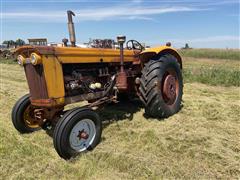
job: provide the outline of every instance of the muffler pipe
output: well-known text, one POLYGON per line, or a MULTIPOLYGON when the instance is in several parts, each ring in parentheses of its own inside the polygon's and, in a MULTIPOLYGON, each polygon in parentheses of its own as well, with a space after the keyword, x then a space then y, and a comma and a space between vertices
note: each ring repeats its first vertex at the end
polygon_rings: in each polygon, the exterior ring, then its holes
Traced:
POLYGON ((76 45, 76 43, 75 30, 73 21, 72 16, 75 16, 74 12, 73 12, 70 10, 67 11, 68 19, 68 24, 69 36, 72 48, 73 47, 77 46, 76 45))

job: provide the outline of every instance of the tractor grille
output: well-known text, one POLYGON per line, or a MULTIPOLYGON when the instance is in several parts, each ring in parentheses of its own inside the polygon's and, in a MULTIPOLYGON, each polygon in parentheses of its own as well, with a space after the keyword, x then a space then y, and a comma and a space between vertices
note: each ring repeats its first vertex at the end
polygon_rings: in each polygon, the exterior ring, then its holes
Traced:
POLYGON ((43 66, 41 65, 37 65, 35 66, 31 64, 27 64, 23 67, 25 67, 25 71, 27 80, 29 86, 30 94, 32 99, 48 99, 48 96, 46 83, 43 71, 43 66))

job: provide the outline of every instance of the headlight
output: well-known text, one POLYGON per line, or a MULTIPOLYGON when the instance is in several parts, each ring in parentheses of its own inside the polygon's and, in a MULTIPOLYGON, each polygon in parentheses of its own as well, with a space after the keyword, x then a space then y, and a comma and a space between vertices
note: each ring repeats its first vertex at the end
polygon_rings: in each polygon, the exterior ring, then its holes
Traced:
POLYGON ((32 64, 35 65, 42 63, 41 62, 41 56, 40 56, 37 54, 36 53, 32 53, 30 59, 32 64))
POLYGON ((25 59, 22 55, 18 55, 17 60, 18 64, 23 66, 25 64, 26 58, 25 59))

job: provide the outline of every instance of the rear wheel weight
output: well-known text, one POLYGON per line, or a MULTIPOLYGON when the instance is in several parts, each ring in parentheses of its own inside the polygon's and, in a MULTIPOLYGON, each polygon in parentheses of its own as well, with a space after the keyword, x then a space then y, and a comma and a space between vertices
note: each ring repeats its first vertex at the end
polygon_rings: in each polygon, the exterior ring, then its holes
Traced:
POLYGON ((71 110, 64 115, 58 122, 55 128, 53 138, 54 146, 57 152, 61 157, 65 159, 69 159, 78 155, 79 154, 93 149, 100 141, 102 129, 101 122, 97 113, 90 109, 86 108, 76 108, 71 110))
POLYGON ((164 54, 160 58, 153 60, 148 61, 145 65, 142 71, 142 75, 140 81, 140 88, 139 86, 140 98, 145 106, 145 112, 148 116, 158 118, 163 118, 168 117, 176 113, 180 110, 182 98, 183 90, 183 84, 181 70, 180 66, 176 58, 169 54, 164 54))

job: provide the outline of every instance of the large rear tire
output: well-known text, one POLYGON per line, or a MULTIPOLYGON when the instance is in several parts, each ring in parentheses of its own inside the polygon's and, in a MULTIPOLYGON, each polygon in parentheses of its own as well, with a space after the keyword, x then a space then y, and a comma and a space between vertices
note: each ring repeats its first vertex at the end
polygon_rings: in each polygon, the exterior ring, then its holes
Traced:
POLYGON ((86 108, 75 108, 75 109, 68 111, 58 122, 55 128, 53 136, 53 140, 54 146, 59 156, 65 159, 69 159, 76 156, 81 153, 91 150, 100 142, 102 130, 102 124, 99 117, 97 113, 90 109, 86 108))
POLYGON ((145 112, 148 116, 156 118, 165 118, 170 116, 176 113, 180 110, 181 106, 182 97, 183 91, 183 86, 182 75, 180 65, 175 57, 169 54, 165 54, 159 58, 148 61, 145 65, 142 71, 142 75, 140 79, 140 85, 139 89, 140 93, 140 98, 145 106, 145 112))
POLYGON ((33 116, 33 108, 31 105, 30 98, 29 100, 30 95, 28 94, 26 94, 17 101, 12 110, 12 122, 15 128, 21 133, 30 133, 41 129, 39 126, 37 120, 36 122, 33 116))

